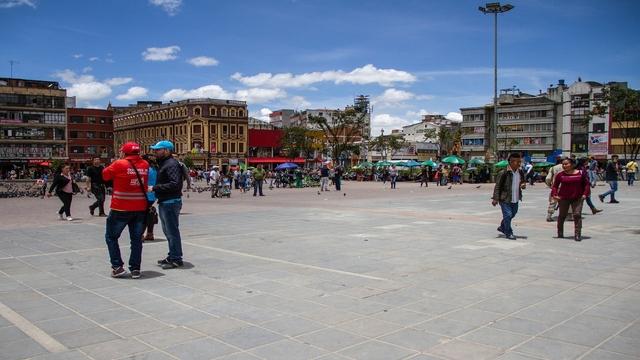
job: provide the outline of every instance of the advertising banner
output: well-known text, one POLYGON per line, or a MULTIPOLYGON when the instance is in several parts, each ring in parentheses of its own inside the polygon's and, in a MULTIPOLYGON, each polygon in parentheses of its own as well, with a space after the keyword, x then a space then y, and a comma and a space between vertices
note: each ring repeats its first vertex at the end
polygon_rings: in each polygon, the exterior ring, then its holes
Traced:
POLYGON ((589 154, 594 155, 607 155, 608 151, 608 134, 591 134, 589 137, 589 154))

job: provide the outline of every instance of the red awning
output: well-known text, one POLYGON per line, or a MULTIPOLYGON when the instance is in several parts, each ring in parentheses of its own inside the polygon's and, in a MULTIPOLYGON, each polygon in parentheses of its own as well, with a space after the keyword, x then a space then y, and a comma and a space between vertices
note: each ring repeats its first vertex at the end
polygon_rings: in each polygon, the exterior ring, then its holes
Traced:
POLYGON ((305 163, 305 159, 303 158, 296 158, 292 159, 284 157, 256 157, 252 158, 248 158, 247 162, 256 164, 259 163, 283 163, 287 162, 300 163, 305 163))

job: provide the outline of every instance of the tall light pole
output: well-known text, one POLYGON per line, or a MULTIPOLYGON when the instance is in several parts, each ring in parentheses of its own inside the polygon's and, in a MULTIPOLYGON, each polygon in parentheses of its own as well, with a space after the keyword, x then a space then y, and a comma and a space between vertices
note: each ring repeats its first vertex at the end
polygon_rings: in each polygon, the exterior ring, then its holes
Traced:
POLYGON ((497 87, 497 41, 498 37, 497 35, 498 29, 497 25, 499 13, 503 13, 513 9, 513 5, 509 4, 501 5, 499 2, 488 3, 483 7, 479 7, 480 11, 485 14, 494 14, 494 85, 493 110, 494 112, 493 121, 491 125, 491 130, 490 141, 493 145, 494 149, 494 156, 497 156, 498 149, 497 142, 497 131, 498 115, 497 108, 498 104, 497 87))

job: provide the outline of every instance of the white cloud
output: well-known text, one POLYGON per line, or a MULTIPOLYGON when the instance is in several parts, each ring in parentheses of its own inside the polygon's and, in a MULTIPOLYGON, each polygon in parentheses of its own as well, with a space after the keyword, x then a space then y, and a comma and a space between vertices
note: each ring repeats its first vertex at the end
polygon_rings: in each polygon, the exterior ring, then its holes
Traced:
POLYGON ((199 56, 190 59, 186 62, 197 67, 211 66, 215 66, 219 64, 218 60, 212 57, 203 56, 199 56))
POLYGON ((149 0, 149 3, 153 5, 161 7, 169 16, 173 16, 176 15, 180 8, 182 4, 182 0, 149 0))
POLYGON ((162 100, 179 100, 195 98, 205 98, 230 99, 246 101, 249 103, 265 103, 277 99, 286 97, 286 92, 280 89, 274 89, 252 88, 239 90, 234 93, 224 90, 221 86, 212 84, 189 90, 181 89, 172 89, 166 92, 162 96, 162 100))
POLYGON ((105 80, 105 83, 109 85, 110 86, 118 86, 126 84, 131 82, 132 80, 133 82, 133 78, 129 77, 116 77, 109 79, 105 80))
POLYGON ((112 91, 110 87, 103 83, 93 81, 91 82, 86 82, 73 84, 67 91, 68 96, 76 96, 78 101, 82 102, 83 101, 96 100, 104 98, 110 95, 112 91))
POLYGON ((146 97, 148 94, 148 89, 147 89, 143 87, 134 86, 134 87, 129 88, 126 93, 116 96, 116 99, 121 100, 131 100, 146 97))
POLYGON ((250 114, 250 116, 264 121, 270 122, 270 117, 269 115, 273 112, 268 108, 263 108, 258 111, 260 112, 250 114))
POLYGON ((73 54, 72 57, 76 59, 82 58, 83 56, 83 54, 73 54))
POLYGON ((94 69, 90 66, 87 66, 83 68, 82 71, 83 73, 87 73, 92 71, 94 69))
POLYGON ((178 89, 173 89, 166 92, 162 95, 162 100, 180 100, 192 98, 206 98, 229 99, 231 95, 221 87, 217 85, 207 85, 199 88, 190 90, 178 89))
POLYGON ((382 94, 374 99, 374 103, 383 104, 396 104, 401 103, 405 101, 410 100, 416 97, 416 95, 410 92, 402 90, 398 90, 394 88, 390 88, 385 90, 382 94))
POLYGON ((35 1, 31 0, 1 0, 0 3, 0 8, 11 8, 21 6, 27 6, 31 7, 35 9, 36 5, 35 1))
POLYGON ((165 48, 150 47, 145 50, 142 54, 145 61, 164 61, 173 60, 177 58, 177 54, 180 50, 180 46, 172 45, 174 46, 163 47, 165 48))
POLYGON ((265 73, 261 73, 251 76, 244 76, 240 73, 233 74, 231 78, 238 81, 247 86, 254 87, 269 87, 276 88, 303 87, 322 82, 333 82, 336 84, 347 83, 363 85, 375 83, 384 86, 390 86, 394 83, 400 82, 407 83, 416 81, 416 77, 410 73, 404 71, 392 69, 378 69, 373 65, 369 64, 355 69, 350 72, 345 72, 341 70, 336 70, 298 74, 284 73, 277 74, 265 73))
POLYGON ((311 103, 301 96, 294 96, 290 99, 290 103, 291 103, 293 108, 296 109, 302 109, 307 108, 311 106, 311 103))
POLYGON ((450 112, 445 115, 446 120, 447 119, 456 122, 462 122, 463 118, 461 113, 455 112, 450 112))
POLYGON ((94 62, 99 60, 101 58, 97 57, 91 57, 90 56, 89 61, 94 62))
POLYGON ((95 81, 94 76, 90 75, 78 75, 73 71, 68 69, 64 69, 66 70, 59 71, 53 74, 53 76, 57 77, 68 83, 74 84, 75 83, 86 83, 95 81))
POLYGON ((406 117, 410 119, 414 119, 421 120, 424 115, 434 115, 438 114, 434 112, 430 112, 424 109, 419 109, 421 110, 415 111, 410 110, 405 113, 406 117))
POLYGON ((409 121, 403 118, 389 114, 385 113, 383 114, 379 114, 374 116, 372 120, 372 136, 377 136, 380 134, 380 130, 384 129, 386 134, 390 134, 392 129, 400 129, 404 126, 411 124, 409 121))
POLYGON ((245 89, 236 91, 234 99, 245 101, 249 103, 258 103, 260 104, 269 102, 276 99, 284 98, 287 96, 286 92, 280 89, 249 88, 250 89, 245 89))
POLYGON ((106 61, 104 62, 109 63, 114 63, 114 60, 112 58, 108 58, 104 60, 106 61))

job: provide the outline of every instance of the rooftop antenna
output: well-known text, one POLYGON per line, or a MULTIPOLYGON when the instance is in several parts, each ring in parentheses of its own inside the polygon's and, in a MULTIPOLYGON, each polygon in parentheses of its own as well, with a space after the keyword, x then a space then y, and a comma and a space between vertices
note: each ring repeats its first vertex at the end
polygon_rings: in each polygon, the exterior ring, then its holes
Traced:
POLYGON ((9 60, 10 66, 10 78, 13 78, 13 68, 14 64, 19 64, 19 62, 14 60, 9 60))

